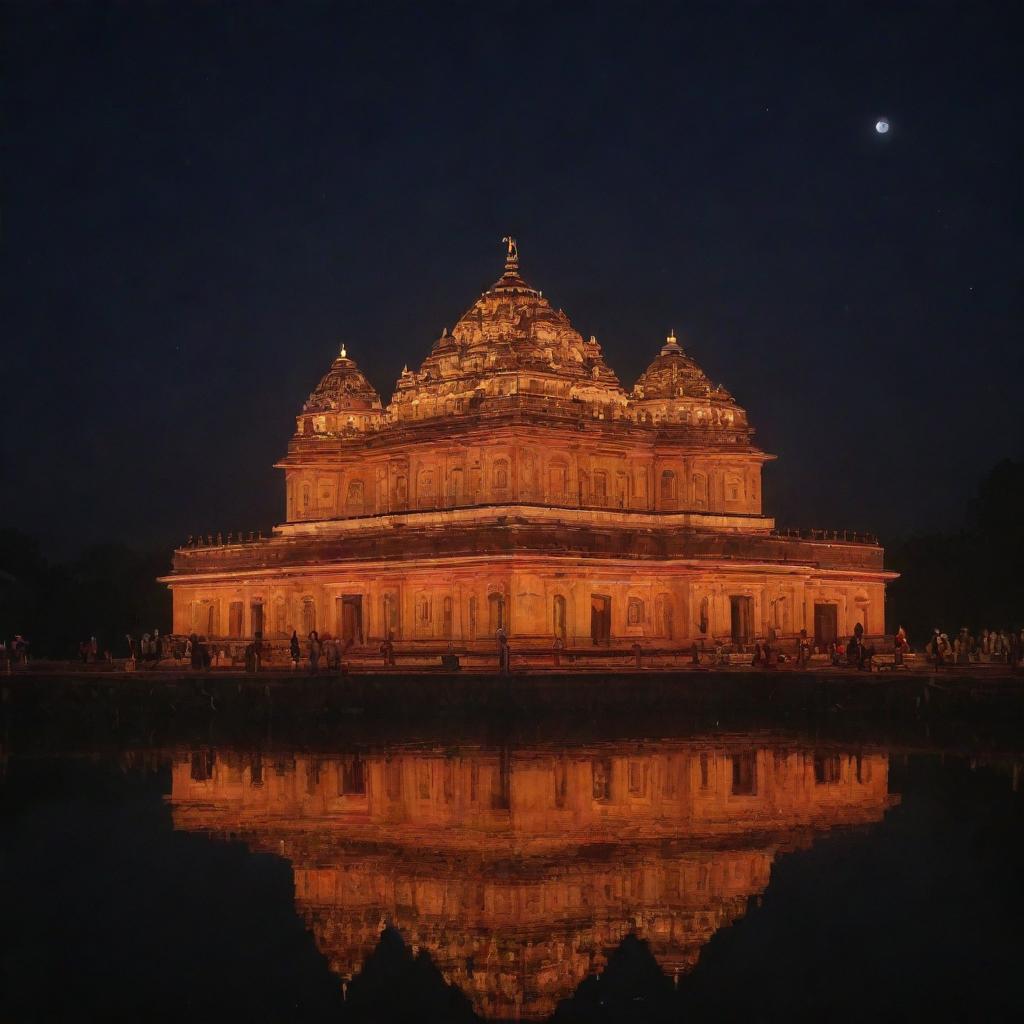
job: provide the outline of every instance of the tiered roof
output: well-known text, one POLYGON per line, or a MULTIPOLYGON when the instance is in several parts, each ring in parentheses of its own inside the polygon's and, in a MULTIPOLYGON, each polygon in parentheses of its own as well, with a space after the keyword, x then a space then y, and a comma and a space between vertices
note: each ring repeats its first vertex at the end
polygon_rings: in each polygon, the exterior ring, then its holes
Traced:
POLYGON ((381 410, 380 396, 359 369, 354 361, 347 356, 347 351, 344 345, 327 373, 310 395, 303 407, 304 412, 320 413, 375 410, 381 410))
MULTIPOLYGON (((379 429, 389 424, 472 412, 491 402, 539 395, 549 407, 583 404, 604 419, 628 418, 640 424, 693 426, 749 431, 745 413, 723 386, 713 384, 671 333, 656 357, 628 394, 606 362, 595 336, 585 340, 562 310, 556 308, 521 276, 515 239, 507 238, 508 250, 503 275, 471 305, 450 331, 444 329, 417 371, 404 367, 385 413, 379 395, 344 349, 304 406, 303 413, 342 413, 371 410, 377 413, 354 424, 361 429, 379 429)), ((333 431, 332 423, 315 424, 313 429, 333 431)), ((337 428, 353 425, 350 419, 337 418, 337 428)))

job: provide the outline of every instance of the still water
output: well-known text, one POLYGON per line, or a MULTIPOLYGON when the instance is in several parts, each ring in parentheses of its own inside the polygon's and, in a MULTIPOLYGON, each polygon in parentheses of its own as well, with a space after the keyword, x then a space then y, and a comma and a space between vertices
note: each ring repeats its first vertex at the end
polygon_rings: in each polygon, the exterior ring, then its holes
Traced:
POLYGON ((480 743, 392 740, 385 743, 188 744, 25 756, 8 749, 2 779, 3 967, 0 1020, 694 1020, 888 1019, 989 1020, 1021 1019, 1024 807, 1014 755, 979 757, 761 732, 718 734, 710 731, 671 738, 480 743))

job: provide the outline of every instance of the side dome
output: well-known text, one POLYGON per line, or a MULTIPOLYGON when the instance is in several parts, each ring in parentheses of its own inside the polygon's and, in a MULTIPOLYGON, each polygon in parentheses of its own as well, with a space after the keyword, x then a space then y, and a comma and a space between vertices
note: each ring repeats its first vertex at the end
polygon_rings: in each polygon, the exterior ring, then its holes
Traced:
POLYGON ((743 428, 749 433, 745 411, 737 405, 731 394, 723 386, 713 384, 700 367, 684 351, 672 331, 668 336, 658 355, 638 379, 630 395, 633 418, 642 423, 663 424, 677 424, 708 427, 743 428))
POLYGON ((352 360, 343 346, 338 357, 304 404, 297 421, 297 434, 336 434, 380 429, 384 417, 381 400, 377 392, 352 360))
POLYGON ((353 360, 349 358, 345 346, 303 406, 303 412, 310 413, 380 410, 382 406, 380 397, 353 360))

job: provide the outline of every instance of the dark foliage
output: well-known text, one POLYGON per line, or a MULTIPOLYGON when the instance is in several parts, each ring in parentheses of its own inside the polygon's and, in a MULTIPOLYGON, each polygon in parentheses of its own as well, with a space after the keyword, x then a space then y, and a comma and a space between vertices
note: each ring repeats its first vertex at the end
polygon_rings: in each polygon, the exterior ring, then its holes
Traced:
POLYGON ((136 635, 157 628, 166 633, 170 626, 170 597, 166 587, 155 580, 169 569, 167 553, 140 553, 121 545, 109 544, 90 547, 73 561, 50 564, 41 554, 37 541, 17 530, 0 530, 0 638, 8 640, 18 632, 30 640, 32 657, 74 658, 80 642, 96 635, 101 652, 109 649, 116 657, 127 654, 125 634, 136 635))
POLYGON ((964 625, 976 632, 984 628, 1019 629, 1024 623, 1024 462, 1005 460, 996 465, 980 483, 964 528, 955 534, 915 535, 889 547, 886 565, 903 575, 889 589, 887 615, 890 632, 902 624, 908 631, 912 642, 922 643, 936 626, 951 634, 964 625))

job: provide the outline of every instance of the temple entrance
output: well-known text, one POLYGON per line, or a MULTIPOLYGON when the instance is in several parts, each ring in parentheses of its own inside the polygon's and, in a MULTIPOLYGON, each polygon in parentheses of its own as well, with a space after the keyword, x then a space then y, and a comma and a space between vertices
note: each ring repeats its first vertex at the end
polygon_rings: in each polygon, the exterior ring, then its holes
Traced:
POLYGON ((731 638, 734 643, 745 644, 751 639, 753 631, 753 598, 749 596, 730 596, 731 628, 731 638))
POLYGON ((591 595, 591 628, 592 642, 596 645, 609 644, 611 635, 611 597, 599 595, 591 595))
POLYGON ((250 606, 251 622, 251 633, 254 638, 261 639, 263 635, 264 627, 264 605, 260 602, 252 602, 250 606))
POLYGON ((336 599, 338 634, 345 645, 361 645, 363 641, 362 620, 362 595, 344 595, 336 599))
POLYGON ((814 637, 815 645, 819 647, 826 647, 838 637, 838 605, 830 603, 814 603, 814 637))
POLYGON ((505 623, 504 596, 501 594, 493 593, 488 596, 488 629, 491 636, 495 635, 498 629, 503 627, 505 623))

